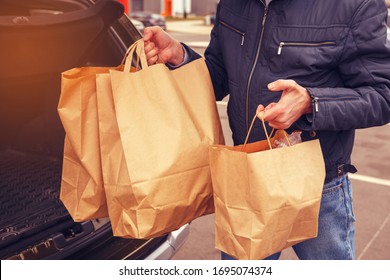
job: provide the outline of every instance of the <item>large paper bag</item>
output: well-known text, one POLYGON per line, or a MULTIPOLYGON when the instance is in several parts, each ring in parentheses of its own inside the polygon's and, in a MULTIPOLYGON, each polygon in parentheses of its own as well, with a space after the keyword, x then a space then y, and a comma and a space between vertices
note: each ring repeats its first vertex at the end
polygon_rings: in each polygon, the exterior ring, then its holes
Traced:
POLYGON ((231 147, 219 145, 210 146, 210 162, 213 184, 215 204, 215 215, 216 247, 222 251, 238 259, 262 259, 297 243, 317 236, 319 210, 323 184, 325 177, 325 168, 321 148, 318 140, 309 141, 290 146, 270 150, 275 140, 280 140, 285 137, 285 132, 279 130, 274 138, 241 146, 231 147))
POLYGON ((103 171, 108 178, 114 178, 114 184, 106 184, 106 192, 110 218, 114 234, 122 237, 145 238, 159 236, 176 229, 196 218, 214 211, 213 199, 208 154, 208 148, 210 144, 223 143, 223 135, 217 111, 211 82, 205 62, 201 59, 172 71, 163 64, 158 64, 148 67, 143 49, 143 41, 141 40, 134 44, 126 63, 124 71, 110 71, 116 116, 123 153, 120 148, 115 152, 113 148, 109 153, 123 163, 114 168, 103 171), (133 73, 129 72, 133 52, 135 52, 143 69, 133 73))
MULTIPOLYGON (((98 74, 96 78, 99 122, 99 132, 101 148, 101 160, 102 166, 104 187, 107 189, 108 195, 112 197, 115 192, 116 189, 127 189, 129 199, 135 200, 134 194, 132 192, 132 187, 126 162, 115 111, 115 109, 111 85, 111 78, 109 74, 98 74)), ((112 201, 110 209, 115 209, 121 206, 115 205, 115 201, 112 201)), ((116 210, 111 210, 115 213, 116 210)))
POLYGON ((96 74, 101 73, 108 73, 109 69, 115 69, 117 68, 97 67, 84 67, 71 69, 62 73, 62 87, 58 110, 60 118, 66 133, 64 148, 62 179, 60 191, 60 198, 71 215, 74 220, 78 222, 96 218, 100 218, 108 216, 105 194, 103 184, 100 151, 96 88, 96 74))

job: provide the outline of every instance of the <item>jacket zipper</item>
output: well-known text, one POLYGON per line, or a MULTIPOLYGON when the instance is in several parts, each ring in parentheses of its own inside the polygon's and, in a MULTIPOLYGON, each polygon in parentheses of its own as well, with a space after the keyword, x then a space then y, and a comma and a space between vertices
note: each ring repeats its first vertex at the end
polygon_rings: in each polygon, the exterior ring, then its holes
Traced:
POLYGON ((312 96, 312 102, 314 105, 315 110, 313 111, 317 112, 319 111, 318 102, 319 98, 315 96, 312 96))
POLYGON ((320 99, 316 96, 311 95, 312 101, 313 106, 314 104, 314 110, 315 112, 319 112, 319 108, 318 104, 319 100, 324 101, 350 101, 357 100, 357 98, 353 97, 342 97, 338 98, 334 97, 325 97, 320 99))
POLYGON ((241 40, 241 46, 245 45, 244 44, 245 38, 245 33, 236 28, 225 22, 221 20, 219 20, 220 23, 227 28, 236 33, 240 35, 242 39, 241 40))
POLYGON ((298 42, 280 42, 277 55, 281 55, 282 49, 283 47, 287 46, 304 47, 312 47, 321 46, 332 45, 336 45, 336 42, 332 41, 328 41, 328 42, 308 43, 298 42))
POLYGON ((264 9, 264 14, 262 22, 262 28, 258 45, 256 56, 248 79, 246 91, 246 130, 249 131, 249 91, 252 78, 258 61, 262 43, 264 32, 265 23, 267 16, 268 10, 268 6, 261 0, 259 1, 264 5, 265 11, 264 9))

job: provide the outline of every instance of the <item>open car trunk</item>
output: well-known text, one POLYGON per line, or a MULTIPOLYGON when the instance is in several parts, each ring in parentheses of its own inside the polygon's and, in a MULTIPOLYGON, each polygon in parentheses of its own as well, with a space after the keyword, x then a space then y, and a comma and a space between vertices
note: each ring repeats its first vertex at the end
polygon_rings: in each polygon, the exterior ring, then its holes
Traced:
MULTIPOLYGON (((118 20, 123 14, 123 7, 115 1, 98 0, 94 6, 92 1, 56 0, 0 0, 0 60, 2 64, 0 70, 0 259, 116 258, 129 257, 129 253, 146 244, 155 245, 164 238, 146 241, 113 238, 109 221, 105 219, 75 223, 59 199, 59 190, 61 182, 63 147, 65 134, 57 113, 57 106, 60 94, 61 82, 61 72, 74 67, 89 65, 118 65, 129 42, 120 38, 120 31, 127 27, 118 20), (104 254, 95 252, 100 246, 105 246, 104 254)), ((140 252, 134 258, 143 258, 140 252)))

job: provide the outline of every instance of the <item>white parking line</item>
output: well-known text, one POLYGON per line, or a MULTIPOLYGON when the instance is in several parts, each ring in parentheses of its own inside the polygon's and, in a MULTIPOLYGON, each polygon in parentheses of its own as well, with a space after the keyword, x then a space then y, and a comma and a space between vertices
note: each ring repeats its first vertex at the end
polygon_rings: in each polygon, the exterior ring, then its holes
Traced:
POLYGON ((390 187, 390 180, 383 179, 367 176, 366 175, 352 174, 351 173, 347 175, 350 179, 355 180, 371 183, 390 187))
POLYGON ((186 42, 187 45, 191 47, 193 47, 206 48, 209 44, 209 42, 207 41, 189 41, 191 42, 186 42))
POLYGON ((377 238, 386 225, 390 218, 390 212, 389 214, 384 221, 378 230, 367 244, 360 254, 357 258, 357 260, 360 260, 367 251, 369 248, 377 238))

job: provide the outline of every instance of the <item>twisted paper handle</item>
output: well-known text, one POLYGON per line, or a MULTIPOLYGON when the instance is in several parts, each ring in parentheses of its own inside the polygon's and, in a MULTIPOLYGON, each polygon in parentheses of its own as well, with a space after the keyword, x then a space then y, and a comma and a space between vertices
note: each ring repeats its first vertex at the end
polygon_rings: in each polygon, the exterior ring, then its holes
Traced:
MULTIPOLYGON (((255 121, 258 117, 262 122, 263 127, 267 140, 269 147, 271 150, 273 149, 271 143, 270 139, 275 130, 276 129, 272 129, 271 133, 269 135, 266 128, 263 114, 257 113, 253 118, 249 129, 244 143, 241 149, 241 151, 244 151, 246 146, 255 121)), ((287 141, 288 145, 291 146, 291 144, 288 138, 287 133, 283 130, 285 136, 287 141)))

